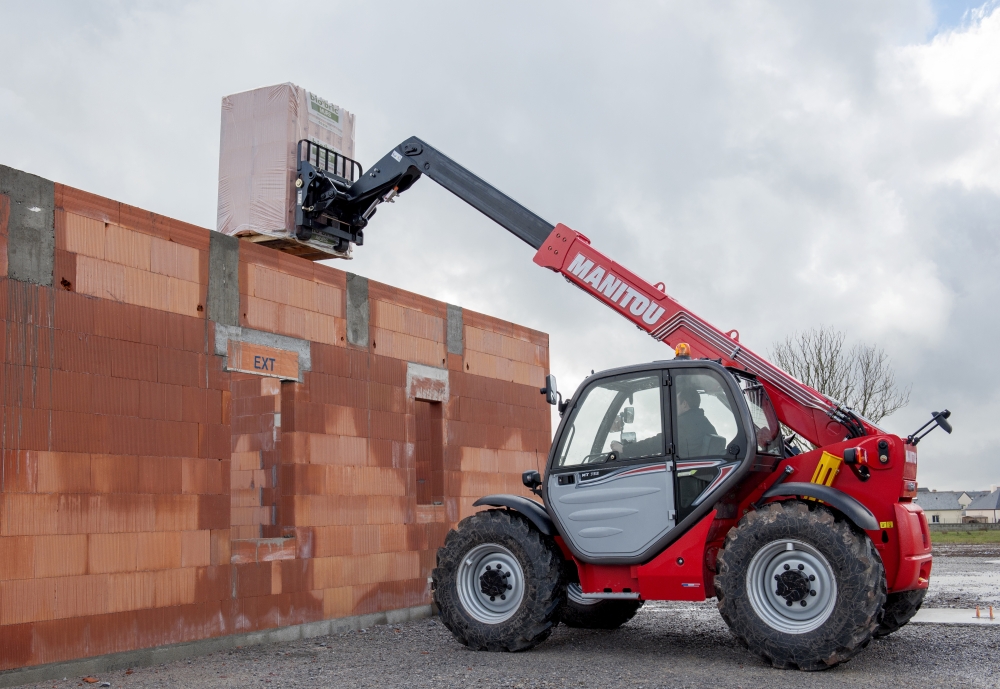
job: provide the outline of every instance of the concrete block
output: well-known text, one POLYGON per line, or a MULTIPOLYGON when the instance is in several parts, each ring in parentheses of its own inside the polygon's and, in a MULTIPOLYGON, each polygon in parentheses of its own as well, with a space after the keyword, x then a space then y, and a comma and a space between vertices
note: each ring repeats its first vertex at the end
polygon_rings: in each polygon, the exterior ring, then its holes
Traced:
POLYGON ((310 638, 328 635, 332 633, 331 623, 330 619, 316 622, 308 623, 300 625, 301 631, 301 638, 310 638))
POLYGON ((368 279, 351 273, 347 273, 347 340, 349 344, 367 348, 369 344, 369 320, 370 316, 368 279))
POLYGON ((52 286, 55 249, 54 211, 54 182, 8 167, 0 165, 0 193, 10 197, 8 233, 8 276, 16 280, 47 286, 52 286))
POLYGON ((209 280, 207 306, 209 319, 225 325, 238 326, 240 301, 239 288, 239 239, 213 231, 210 235, 209 268, 209 280))
POLYGON ((463 339, 464 335, 463 320, 463 309, 458 306, 447 304, 447 353, 460 355, 464 354, 464 344, 463 339))

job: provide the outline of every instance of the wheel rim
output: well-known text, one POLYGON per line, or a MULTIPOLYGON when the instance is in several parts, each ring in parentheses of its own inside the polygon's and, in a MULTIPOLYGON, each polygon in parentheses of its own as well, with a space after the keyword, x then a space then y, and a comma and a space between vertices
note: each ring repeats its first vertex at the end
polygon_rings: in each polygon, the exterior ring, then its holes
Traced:
POLYGON ((584 598, 582 588, 579 583, 568 583, 566 590, 568 599, 572 602, 578 605, 593 605, 599 602, 600 599, 592 599, 584 598))
POLYGON ((460 602, 468 614, 478 621, 488 624, 497 624, 510 618, 517 610, 524 595, 524 574, 518 559, 506 548, 497 544, 487 543, 475 547, 465 555, 457 572, 457 590, 460 602))
POLYGON ((836 600, 837 590, 834 572, 825 556, 814 547, 800 541, 786 539, 770 543, 759 550, 751 561, 746 574, 747 591, 752 606, 759 617, 772 628, 785 633, 802 634, 819 628, 831 616, 836 600))

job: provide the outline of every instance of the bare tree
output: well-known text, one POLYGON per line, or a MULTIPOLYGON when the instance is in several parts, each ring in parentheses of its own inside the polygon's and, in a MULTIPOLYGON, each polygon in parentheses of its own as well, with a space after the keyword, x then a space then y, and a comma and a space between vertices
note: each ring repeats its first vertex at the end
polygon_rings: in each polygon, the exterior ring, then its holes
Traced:
POLYGON ((874 423, 908 404, 911 386, 903 388, 897 384, 888 356, 883 349, 863 343, 856 344, 849 349, 844 347, 845 333, 822 326, 800 333, 796 333, 773 347, 771 355, 774 362, 796 378, 825 395, 852 409, 874 423))

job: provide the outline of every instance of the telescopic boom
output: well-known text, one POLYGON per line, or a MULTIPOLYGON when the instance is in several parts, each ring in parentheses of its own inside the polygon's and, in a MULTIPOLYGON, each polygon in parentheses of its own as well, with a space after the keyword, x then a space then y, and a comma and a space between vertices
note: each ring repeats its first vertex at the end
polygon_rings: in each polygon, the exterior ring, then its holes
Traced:
POLYGON ((755 375, 768 392, 780 421, 818 447, 880 432, 875 426, 781 370, 741 344, 737 330, 723 332, 687 309, 666 293, 664 282, 652 284, 596 250, 587 237, 562 224, 552 225, 418 138, 412 137, 396 147, 352 183, 319 164, 324 150, 308 142, 300 142, 296 227, 302 239, 318 232, 362 245, 363 231, 378 206, 410 188, 424 174, 537 250, 533 262, 560 274, 653 337, 673 347, 687 342, 692 357, 715 359, 755 375))

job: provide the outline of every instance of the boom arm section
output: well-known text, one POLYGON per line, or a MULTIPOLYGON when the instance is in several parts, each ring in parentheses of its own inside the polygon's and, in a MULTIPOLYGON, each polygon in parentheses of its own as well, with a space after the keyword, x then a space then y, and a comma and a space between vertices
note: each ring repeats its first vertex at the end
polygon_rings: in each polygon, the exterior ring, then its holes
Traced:
POLYGON ((562 224, 553 226, 416 137, 409 138, 391 151, 350 186, 327 180, 322 171, 300 164, 300 192, 296 216, 308 221, 323 216, 318 226, 338 222, 358 237, 379 204, 391 201, 425 174, 537 250, 534 263, 557 272, 655 338, 671 346, 687 341, 693 357, 720 359, 723 365, 739 367, 756 375, 768 392, 780 421, 813 444, 822 446, 842 441, 846 437, 879 432, 876 428, 790 376, 740 344, 737 330, 724 333, 684 308, 666 293, 662 282, 654 286, 593 248, 588 238, 562 224))

